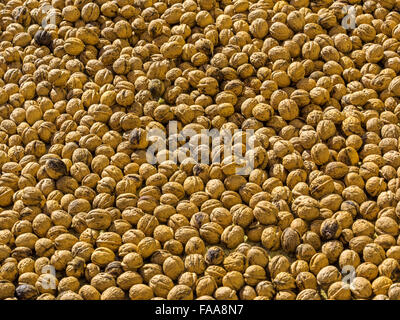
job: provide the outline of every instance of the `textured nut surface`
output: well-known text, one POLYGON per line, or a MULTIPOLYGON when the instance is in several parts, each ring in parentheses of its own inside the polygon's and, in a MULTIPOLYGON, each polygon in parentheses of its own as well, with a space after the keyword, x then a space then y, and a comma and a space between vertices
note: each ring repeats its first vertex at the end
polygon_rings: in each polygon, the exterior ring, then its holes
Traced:
POLYGON ((25 300, 112 300, 135 299, 268 300, 399 300, 400 218, 400 112, 399 1, 389 0, 352 0, 347 4, 335 1, 209 0, 151 0, 81 1, 13 0, 0 2, 0 299, 25 300))

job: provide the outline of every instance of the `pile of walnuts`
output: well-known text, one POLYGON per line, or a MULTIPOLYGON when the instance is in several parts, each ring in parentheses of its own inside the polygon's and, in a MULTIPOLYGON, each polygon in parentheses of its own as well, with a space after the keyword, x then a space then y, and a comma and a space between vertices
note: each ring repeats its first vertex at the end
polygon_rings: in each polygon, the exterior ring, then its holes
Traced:
POLYGON ((347 300, 354 299, 400 300, 400 125, 400 2, 396 0, 111 0, 1 0, 0 5, 0 299, 76 300, 163 299, 347 300), (245 130, 253 130, 251 150, 241 141, 232 146, 247 159, 254 158, 254 166, 243 175, 236 172, 242 165, 222 147, 211 149, 205 129, 231 132, 235 138, 246 138, 245 130), (156 142, 147 135, 152 128, 166 132, 167 149, 157 151, 155 164, 148 162, 147 151, 156 142), (210 161, 198 161, 183 144, 204 141, 196 152, 206 154, 210 161), (169 134, 174 122, 178 132, 169 134), (187 131, 197 133, 187 138, 187 131), (178 147, 170 151, 175 140, 178 147))

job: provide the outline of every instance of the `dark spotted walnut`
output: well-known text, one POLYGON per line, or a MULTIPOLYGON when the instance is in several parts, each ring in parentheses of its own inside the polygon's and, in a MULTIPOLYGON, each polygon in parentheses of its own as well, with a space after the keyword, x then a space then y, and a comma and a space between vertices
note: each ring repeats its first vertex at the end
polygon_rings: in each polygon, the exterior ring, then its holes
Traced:
POLYGON ((38 31, 37 31, 34 37, 34 40, 41 46, 50 46, 50 45, 52 42, 52 38, 51 34, 44 30, 40 30, 38 31))

